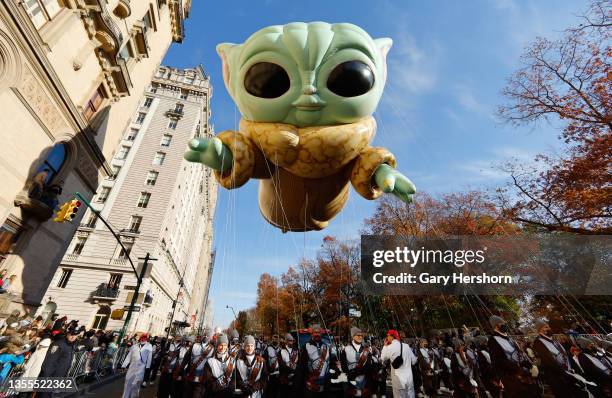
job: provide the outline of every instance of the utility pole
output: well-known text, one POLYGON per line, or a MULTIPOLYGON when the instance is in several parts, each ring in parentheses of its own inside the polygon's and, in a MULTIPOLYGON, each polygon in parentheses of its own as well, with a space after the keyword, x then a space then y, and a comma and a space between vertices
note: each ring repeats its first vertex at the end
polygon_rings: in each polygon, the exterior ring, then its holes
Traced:
POLYGON ((75 192, 75 197, 77 197, 100 219, 113 235, 123 250, 130 264, 137 279, 137 282, 134 294, 132 298, 124 324, 120 332, 118 343, 121 343, 126 332, 137 299, 142 281, 148 267, 148 262, 156 260, 155 258, 151 258, 148 252, 144 258, 138 258, 144 260, 144 264, 139 274, 128 252, 120 238, 107 221, 102 216, 100 212, 95 209, 87 199, 82 196, 79 192, 75 192))
POLYGON ((181 279, 180 281, 176 299, 173 301, 172 310, 172 314, 171 316, 169 325, 167 329, 166 339, 168 339, 172 325, 173 320, 179 296, 180 296, 181 290, 183 286, 183 279, 181 275, 181 279))
POLYGON ((157 260, 150 257, 150 253, 147 252, 145 258, 139 258, 139 260, 144 260, 142 268, 139 275, 137 275, 137 282, 134 293, 132 297, 128 312, 119 336, 119 342, 121 342, 128 328, 131 318, 134 309, 136 304, 142 282, 148 268, 149 261, 157 260))

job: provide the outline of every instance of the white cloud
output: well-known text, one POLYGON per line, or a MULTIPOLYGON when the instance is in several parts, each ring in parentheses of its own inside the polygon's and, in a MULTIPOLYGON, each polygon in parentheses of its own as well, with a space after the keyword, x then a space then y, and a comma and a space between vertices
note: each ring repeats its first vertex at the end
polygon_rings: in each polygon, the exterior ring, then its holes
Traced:
POLYGON ((416 39, 402 27, 394 36, 394 45, 389 53, 388 66, 388 83, 393 90, 399 90, 402 96, 418 94, 429 91, 436 85, 437 79, 437 75, 440 53, 440 46, 435 42, 431 43, 426 46, 422 43, 417 43, 416 39))
POLYGON ((484 113, 488 111, 487 107, 474 95, 472 87, 466 83, 458 83, 453 87, 454 94, 460 106, 465 110, 470 112, 479 113, 484 113))

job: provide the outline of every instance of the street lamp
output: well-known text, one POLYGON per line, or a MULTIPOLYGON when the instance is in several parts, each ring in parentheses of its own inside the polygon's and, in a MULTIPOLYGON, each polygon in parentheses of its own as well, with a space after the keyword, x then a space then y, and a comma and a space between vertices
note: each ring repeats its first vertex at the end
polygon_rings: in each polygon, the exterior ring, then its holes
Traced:
POLYGON ((234 320, 238 319, 237 318, 234 308, 232 306, 226 305, 226 308, 228 308, 232 310, 234 316, 234 320))

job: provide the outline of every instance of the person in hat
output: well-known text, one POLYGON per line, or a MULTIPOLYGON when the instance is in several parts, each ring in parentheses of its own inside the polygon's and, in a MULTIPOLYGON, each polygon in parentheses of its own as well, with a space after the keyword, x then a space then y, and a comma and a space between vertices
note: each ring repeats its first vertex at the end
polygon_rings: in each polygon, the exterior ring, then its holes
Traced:
POLYGON ((125 378, 123 394, 122 398, 137 398, 144 379, 145 370, 151 367, 152 355, 152 345, 148 342, 149 338, 148 334, 144 333, 139 338, 138 343, 133 345, 130 349, 122 365, 123 368, 128 368, 125 378))
MULTIPOLYGON (((50 346, 41 367, 39 378, 47 377, 66 377, 70 368, 76 347, 76 342, 82 331, 73 327, 68 329, 63 333, 57 334, 56 340, 50 346)), ((36 396, 40 398, 50 398, 53 392, 41 392, 36 396)))
POLYGON ((459 338, 454 338, 454 353, 451 357, 451 365, 454 389, 453 397, 460 398, 475 398, 479 397, 478 390, 478 385, 475 379, 475 364, 468 356, 466 352, 466 345, 465 341, 459 338))
POLYGON ((244 340, 244 349, 239 352, 236 361, 236 383, 237 389, 234 393, 235 396, 243 398, 262 398, 267 379, 265 359, 255 353, 255 340, 253 336, 247 335, 244 340))
POLYGON ((605 365, 597 356, 597 349, 595 343, 591 340, 585 337, 580 336, 576 340, 582 351, 578 355, 578 362, 584 372, 584 377, 588 380, 595 383, 596 386, 589 387, 595 397, 612 397, 612 370, 605 365))
POLYGON ((417 359, 409 345, 401 342, 399 334, 396 330, 389 330, 386 335, 385 342, 381 355, 381 361, 395 363, 402 362, 396 367, 391 365, 391 378, 394 398, 415 398, 414 380, 411 367, 417 363, 417 359))
POLYGON ((240 338, 239 334, 237 330, 233 329, 231 332, 231 343, 229 349, 229 354, 235 357, 237 357, 239 353, 242 349, 242 347, 240 343, 240 338))
POLYGON ((206 398, 227 398, 232 397, 234 389, 235 375, 235 359, 229 355, 228 348, 229 341, 227 335, 218 333, 216 341, 216 350, 215 355, 207 360, 204 370, 204 376, 206 387, 206 398))
POLYGON ((279 397, 288 397, 293 396, 297 392, 296 373, 299 360, 299 350, 296 345, 296 341, 291 333, 287 333, 281 346, 279 362, 279 397))
POLYGON ((183 396, 187 397, 191 397, 195 386, 192 381, 188 380, 188 374, 190 370, 192 364, 196 361, 200 362, 198 359, 202 353, 203 348, 202 345, 202 336, 198 335, 196 336, 189 336, 188 340, 189 342, 189 347, 182 360, 181 365, 181 380, 183 380, 183 396))
MULTIPOLYGON (((185 370, 185 374, 184 397, 199 397, 203 396, 205 388, 204 381, 204 368, 209 357, 214 356, 214 346, 209 343, 203 346, 202 346, 200 350, 191 350, 190 359, 185 370)), ((196 336, 194 345, 197 344, 201 344, 201 337, 196 336)))
POLYGON ((350 343, 346 345, 340 355, 340 362, 342 370, 347 376, 348 382, 346 386, 346 395, 351 396, 357 396, 370 397, 373 389, 371 380, 366 377, 370 372, 372 365, 371 351, 364 347, 363 341, 364 339, 363 333, 358 327, 352 327, 350 331, 352 339, 350 343))
POLYGON ((159 381, 157 395, 158 398, 167 398, 174 392, 173 390, 174 382, 173 377, 176 367, 180 366, 179 356, 180 348, 181 348, 180 344, 174 342, 166 341, 161 346, 161 358, 160 367, 161 371, 159 381))
POLYGON ((268 381, 266 385, 265 396, 268 397, 275 397, 278 395, 279 383, 279 363, 278 359, 279 353, 279 336, 273 334, 271 344, 266 347, 264 351, 263 357, 265 358, 269 377, 268 381))
POLYGON ((532 367, 534 366, 528 357, 520 348, 516 342, 508 335, 509 329, 504 319, 498 316, 494 315, 489 319, 493 332, 488 341, 488 347, 491 358, 494 375, 494 383, 497 387, 497 391, 490 391, 492 395, 499 396, 499 391, 503 390, 505 396, 512 398, 526 398, 539 397, 540 394, 539 387, 531 372, 532 367))
POLYGON ((423 390, 427 396, 435 396, 440 385, 439 378, 439 371, 440 365, 437 357, 427 340, 422 338, 423 339, 419 339, 419 347, 416 353, 420 372, 423 380, 423 390))
POLYGON ((491 392, 492 391, 496 391, 497 388, 493 382, 494 380, 492 364, 490 355, 488 351, 488 337, 484 335, 480 335, 475 337, 476 347, 477 356, 478 368, 480 372, 480 378, 484 387, 484 390, 491 392))
POLYGON ((539 359, 543 377, 551 388, 555 398, 588 397, 589 395, 586 385, 578 381, 572 368, 568 354, 562 345, 552 338, 552 330, 546 321, 540 320, 535 321, 535 329, 538 334, 533 344, 533 348, 539 359))
POLYGON ((300 364, 298 365, 299 373, 304 376, 304 381, 301 387, 304 392, 304 398, 317 397, 321 397, 325 395, 325 387, 330 377, 330 367, 335 361, 331 346, 322 339, 323 331, 319 325, 313 325, 311 329, 311 340, 306 343, 300 354, 300 364))

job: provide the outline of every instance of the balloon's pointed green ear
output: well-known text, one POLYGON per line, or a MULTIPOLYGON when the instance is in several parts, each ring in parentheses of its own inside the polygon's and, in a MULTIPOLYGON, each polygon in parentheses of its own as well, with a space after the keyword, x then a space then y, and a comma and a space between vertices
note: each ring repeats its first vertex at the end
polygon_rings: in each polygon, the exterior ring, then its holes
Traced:
POLYGON ((373 40, 381 56, 382 62, 382 66, 384 73, 384 78, 386 81, 387 69, 387 60, 386 62, 387 55, 393 43, 392 39, 388 38, 381 38, 373 40))
POLYGON ((223 79, 227 90, 231 93, 230 86, 230 60, 229 62, 230 54, 230 50, 237 45, 230 43, 222 43, 216 46, 216 50, 220 57, 222 62, 222 69, 223 79))

